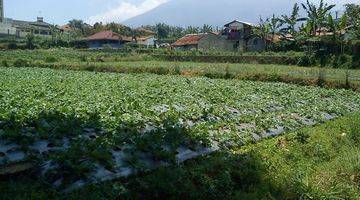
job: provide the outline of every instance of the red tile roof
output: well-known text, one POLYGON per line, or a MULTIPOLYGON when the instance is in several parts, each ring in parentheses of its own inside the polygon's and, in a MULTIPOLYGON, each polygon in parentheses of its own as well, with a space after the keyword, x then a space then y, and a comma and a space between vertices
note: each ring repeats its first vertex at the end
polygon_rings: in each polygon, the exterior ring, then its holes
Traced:
POLYGON ((198 44, 198 42, 207 34, 205 33, 202 33, 198 34, 188 34, 176 41, 173 45, 174 46, 181 46, 190 45, 194 45, 198 44))
POLYGON ((109 31, 103 31, 90 36, 84 39, 85 40, 89 41, 94 40, 116 40, 129 41, 129 42, 133 40, 131 39, 133 38, 129 37, 122 36, 112 31, 108 30, 109 31))

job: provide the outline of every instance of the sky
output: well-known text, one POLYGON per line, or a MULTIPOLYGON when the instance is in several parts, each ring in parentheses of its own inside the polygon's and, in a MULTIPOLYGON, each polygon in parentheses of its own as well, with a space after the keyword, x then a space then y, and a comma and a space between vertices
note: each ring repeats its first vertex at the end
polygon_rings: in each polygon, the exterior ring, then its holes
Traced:
POLYGON ((5 17, 13 19, 35 21, 37 16, 42 16, 46 22, 60 25, 65 24, 72 19, 81 19, 88 23, 92 24, 98 21, 109 22, 115 21, 120 22, 148 11, 168 1, 169 0, 4 0, 5 11, 5 17))
MULTIPOLYGON (((111 21, 121 22, 132 17, 142 14, 170 0, 4 0, 5 10, 5 17, 21 20, 35 21, 37 16, 41 16, 49 23, 62 25, 67 23, 70 19, 81 19, 88 23, 92 24, 99 21, 105 22, 113 22, 111 21)), ((333 3, 335 2, 341 4, 341 3, 354 2, 360 3, 360 0, 327 0, 333 3)), ((266 0, 252 0, 259 2, 259 6, 263 6, 266 0)), ((176 2, 180 0, 172 0, 176 2)), ((236 1, 243 1, 241 0, 233 0, 236 1)))

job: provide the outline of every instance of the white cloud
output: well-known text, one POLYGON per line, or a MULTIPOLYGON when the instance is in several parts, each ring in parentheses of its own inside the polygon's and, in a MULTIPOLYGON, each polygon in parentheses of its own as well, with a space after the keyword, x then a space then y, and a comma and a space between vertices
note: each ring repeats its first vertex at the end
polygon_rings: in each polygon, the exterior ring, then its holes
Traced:
POLYGON ((170 0, 144 0, 141 4, 136 4, 128 2, 121 1, 117 6, 102 13, 94 16, 89 17, 88 21, 90 24, 94 24, 96 22, 102 22, 104 23, 116 21, 114 22, 121 22, 126 20, 130 18, 144 13, 150 10, 155 8, 160 5, 169 1, 170 0))

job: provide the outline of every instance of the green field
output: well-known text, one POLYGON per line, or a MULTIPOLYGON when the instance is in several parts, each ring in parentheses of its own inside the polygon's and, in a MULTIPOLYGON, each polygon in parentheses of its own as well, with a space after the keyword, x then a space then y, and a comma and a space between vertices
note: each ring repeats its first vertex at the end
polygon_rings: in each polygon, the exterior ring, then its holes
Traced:
POLYGON ((144 73, 167 74, 173 74, 189 76, 203 76, 211 78, 232 78, 248 80, 295 83, 303 85, 324 85, 331 88, 345 88, 360 89, 360 70, 354 70, 338 69, 327 67, 323 68, 317 67, 303 67, 287 65, 272 65, 251 63, 247 64, 235 63, 207 63, 185 62, 176 62, 164 61, 150 54, 142 54, 127 52, 105 52, 83 51, 68 49, 54 49, 52 50, 20 51, 8 51, 0 53, 0 65, 5 66, 28 67, 36 67, 95 71, 129 73, 144 73))
POLYGON ((334 88, 350 86, 354 90, 360 88, 360 70, 356 70, 280 65, 178 62, 163 61, 145 53, 83 51, 67 49, 28 51, 8 51, 0 53, 0 191, 0 199, 204 199, 356 199, 359 195, 359 128, 359 114, 352 114, 360 112, 360 94, 352 90, 334 88))
POLYGON ((224 150, 239 147, 256 141, 327 121, 360 110, 360 94, 347 90, 333 90, 311 87, 304 87, 279 83, 266 83, 247 81, 198 78, 187 78, 182 76, 142 74, 124 74, 85 72, 31 68, 0 68, 1 75, 0 84, 0 110, 2 153, 1 161, 5 172, 14 170, 10 167, 19 163, 28 163, 36 168, 50 161, 55 167, 45 171, 44 177, 51 185, 58 185, 59 189, 67 189, 73 185, 97 182, 97 179, 106 180, 102 173, 112 176, 118 173, 124 174, 124 168, 140 172, 148 171, 159 163, 173 164, 180 161, 182 148, 186 152, 202 152, 204 147, 219 147, 224 150), (118 162, 116 156, 120 153, 126 157, 118 162))

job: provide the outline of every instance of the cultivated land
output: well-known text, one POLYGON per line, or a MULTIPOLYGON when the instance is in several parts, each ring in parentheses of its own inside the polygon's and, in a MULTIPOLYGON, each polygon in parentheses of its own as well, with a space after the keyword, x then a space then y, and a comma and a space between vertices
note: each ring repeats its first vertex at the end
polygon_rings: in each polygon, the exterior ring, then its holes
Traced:
MULTIPOLYGON (((360 70, 335 69, 328 67, 302 67, 291 65, 278 64, 234 63, 225 63, 183 62, 165 61, 156 56, 151 54, 124 52, 105 52, 83 51, 67 49, 55 49, 53 50, 40 50, 32 51, 22 50, 2 52, 0 56, 0 65, 5 66, 13 66, 22 67, 26 66, 61 69, 68 69, 107 72, 132 73, 174 74, 188 76, 203 76, 211 78, 233 78, 245 80, 280 82, 293 83, 304 85, 323 86, 333 88, 351 88, 357 91, 360 87, 360 70)), ((279 53, 274 56, 290 56, 292 55, 279 53)))
POLYGON ((31 198, 36 199, 63 198, 92 199, 105 198, 146 199, 180 197, 186 199, 240 199, 295 199, 299 197, 306 199, 356 199, 359 195, 359 115, 354 113, 360 112, 360 95, 356 91, 341 89, 330 89, 281 83, 287 81, 279 77, 298 79, 314 79, 316 84, 323 79, 329 83, 340 82, 344 84, 345 76, 355 87, 360 75, 359 70, 326 69, 279 65, 175 62, 161 61, 146 54, 92 52, 69 50, 43 50, 39 51, 13 51, 1 52, 0 85, 0 173, 4 178, 0 183, 1 199, 31 198), (25 169, 26 173, 13 175, 8 174, 25 169), (210 156, 197 157, 214 151, 218 151, 210 156), (71 192, 65 195, 61 192, 70 188, 71 192), (239 79, 261 80, 265 82, 243 80, 239 79), (85 186, 78 191, 73 190, 85 186))

